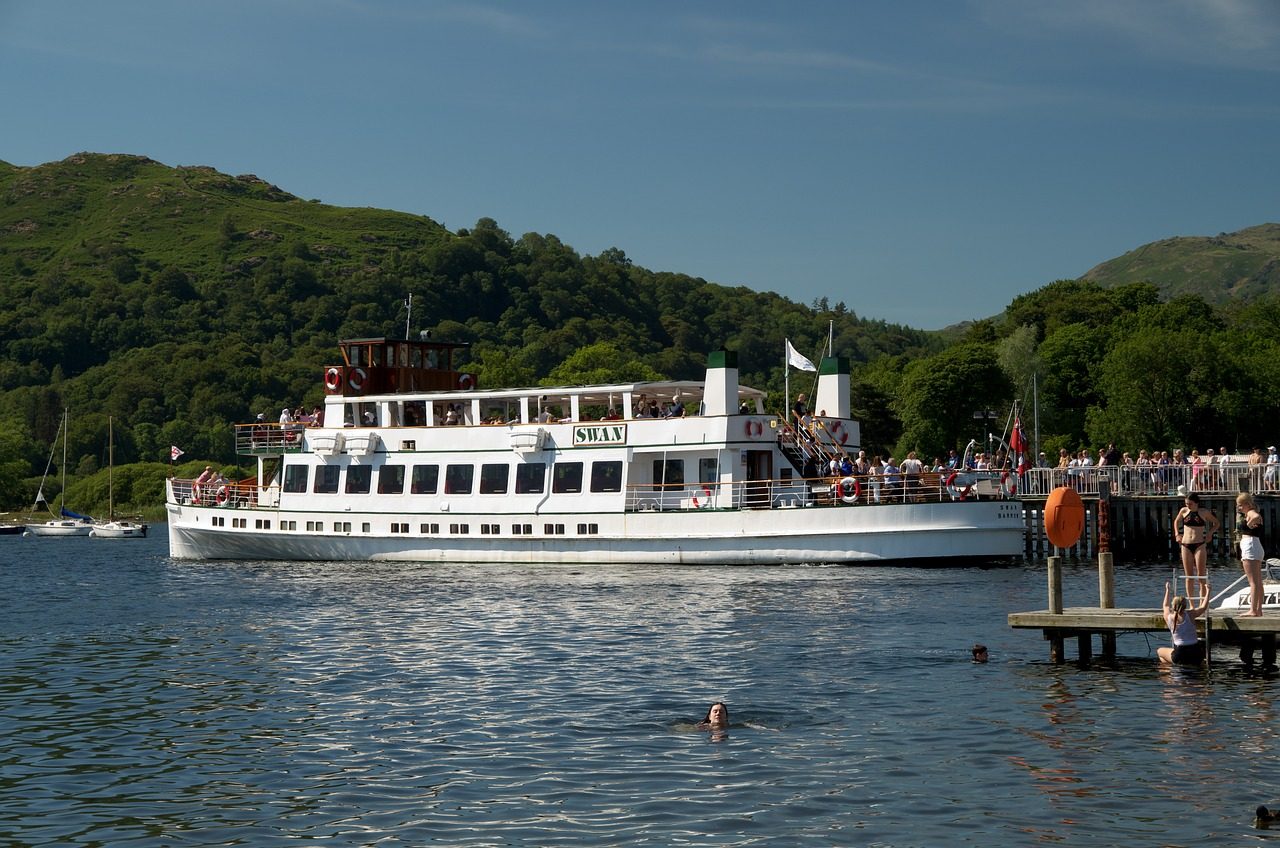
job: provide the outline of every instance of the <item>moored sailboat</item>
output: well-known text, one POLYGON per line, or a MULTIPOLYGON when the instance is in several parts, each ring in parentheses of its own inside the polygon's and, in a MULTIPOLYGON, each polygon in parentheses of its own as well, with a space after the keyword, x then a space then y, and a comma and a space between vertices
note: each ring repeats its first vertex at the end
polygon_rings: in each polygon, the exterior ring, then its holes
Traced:
POLYGON ((145 538, 148 530, 148 524, 116 518, 114 512, 114 449, 113 418, 109 418, 109 448, 108 452, 109 474, 109 498, 108 517, 105 522, 95 522, 89 535, 94 538, 145 538))
MULTIPOLYGON (((62 485, 60 510, 52 519, 41 523, 29 523, 25 525, 26 534, 41 536, 88 536, 93 528, 93 518, 67 509, 65 501, 67 457, 67 432, 69 413, 64 408, 64 414, 58 430, 62 438, 62 485)), ((32 508, 32 513, 42 502, 48 510, 49 506, 43 492, 57 443, 56 435, 36 498, 32 508)))

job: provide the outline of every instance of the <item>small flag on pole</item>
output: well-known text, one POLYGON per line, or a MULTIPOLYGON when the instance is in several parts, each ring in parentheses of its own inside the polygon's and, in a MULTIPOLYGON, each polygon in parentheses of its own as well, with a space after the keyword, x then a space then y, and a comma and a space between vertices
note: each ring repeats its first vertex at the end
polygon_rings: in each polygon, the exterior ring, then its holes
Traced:
POLYGON ((815 372, 818 370, 811 361, 795 350, 787 338, 786 343, 788 365, 797 369, 805 371, 815 372))
POLYGON ((1021 426, 1020 417, 1015 417, 1015 420, 1012 432, 1010 436, 1010 447, 1013 452, 1018 453, 1023 453, 1027 448, 1026 439, 1021 426))
POLYGON ((171 461, 175 461, 185 453, 179 447, 172 445, 171 446, 170 452, 171 456, 171 461))

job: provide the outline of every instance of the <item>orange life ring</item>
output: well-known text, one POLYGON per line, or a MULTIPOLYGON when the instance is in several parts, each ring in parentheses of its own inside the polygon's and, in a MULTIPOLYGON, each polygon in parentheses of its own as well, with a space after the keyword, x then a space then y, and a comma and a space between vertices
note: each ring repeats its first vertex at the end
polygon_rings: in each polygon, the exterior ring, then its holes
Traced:
POLYGON ((342 371, 337 367, 330 367, 325 374, 325 387, 328 392, 333 393, 337 393, 341 389, 342 381, 342 371))
POLYGON ((363 393, 368 377, 367 372, 362 368, 357 366, 350 369, 347 376, 348 385, 354 394, 359 394, 363 393))
POLYGON ((702 490, 706 498, 700 502, 696 494, 691 500, 692 506, 695 508, 704 508, 710 505, 712 496, 712 492, 709 486, 703 485, 702 490))
POLYGON ((746 435, 750 438, 756 438, 763 434, 764 428, 763 422, 757 419, 747 419, 744 423, 744 428, 746 435))
POLYGON ((285 429, 283 433, 283 441, 286 443, 293 443, 297 441, 298 435, 296 431, 289 429, 285 429))
POLYGON ((847 476, 839 481, 838 488, 839 495, 842 501, 847 504, 851 504, 856 503, 861 493, 861 486, 859 481, 855 477, 847 476))
POLYGON ((468 373, 462 373, 458 379, 458 387, 460 390, 467 391, 472 390, 475 386, 475 380, 474 376, 468 373))

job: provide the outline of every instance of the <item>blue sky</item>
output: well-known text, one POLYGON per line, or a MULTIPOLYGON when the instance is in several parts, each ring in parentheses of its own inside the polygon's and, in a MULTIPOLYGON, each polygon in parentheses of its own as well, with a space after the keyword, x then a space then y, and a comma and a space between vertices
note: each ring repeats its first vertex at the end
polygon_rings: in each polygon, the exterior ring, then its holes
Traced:
POLYGON ((1012 298, 1154 240, 1177 235, 1211 235, 1280 219, 1280 6, 1273 0, 956 0, 952 2, 377 2, 358 0, 221 0, 211 3, 0 0, 0 89, 4 96, 0 159, 29 166, 86 151, 144 154, 170 165, 208 164, 231 174, 253 173, 307 199, 425 214, 456 230, 488 215, 514 235, 551 232, 586 255, 619 246, 639 265, 780 293, 806 304, 823 295, 866 316, 928 329, 997 313, 1012 298))

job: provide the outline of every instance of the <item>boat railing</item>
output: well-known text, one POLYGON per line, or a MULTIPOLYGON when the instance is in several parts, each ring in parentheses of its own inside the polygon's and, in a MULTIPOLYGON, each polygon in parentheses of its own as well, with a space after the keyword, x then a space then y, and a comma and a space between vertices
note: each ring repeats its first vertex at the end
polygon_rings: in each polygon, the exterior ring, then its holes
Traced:
POLYGON ((1019 494, 1026 496, 1046 496, 1056 488, 1063 487, 1073 488, 1082 495, 1097 495, 1101 481, 1108 481, 1113 494, 1124 496, 1180 496, 1191 492, 1228 495, 1242 491, 1242 482, 1251 493, 1280 492, 1280 466, 1233 461, 1225 464, 1138 466, 1088 466, 1073 468, 1032 468, 1020 475, 1019 494))
POLYGON ((230 508, 251 507, 258 505, 258 489, 255 481, 232 482, 224 480, 201 484, 192 479, 169 478, 169 486, 172 502, 180 505, 214 506, 230 508))
POLYGON ((991 471, 956 473, 925 472, 918 475, 850 475, 846 476, 674 484, 631 485, 627 490, 626 510, 630 512, 656 512, 713 509, 782 509, 831 506, 871 506, 907 503, 952 502, 968 500, 1016 499, 1016 490, 1009 486, 1009 475, 991 471))
POLYGON ((306 428, 306 424, 280 424, 260 422, 261 423, 235 425, 237 454, 242 456, 289 453, 301 453, 304 445, 306 428))

